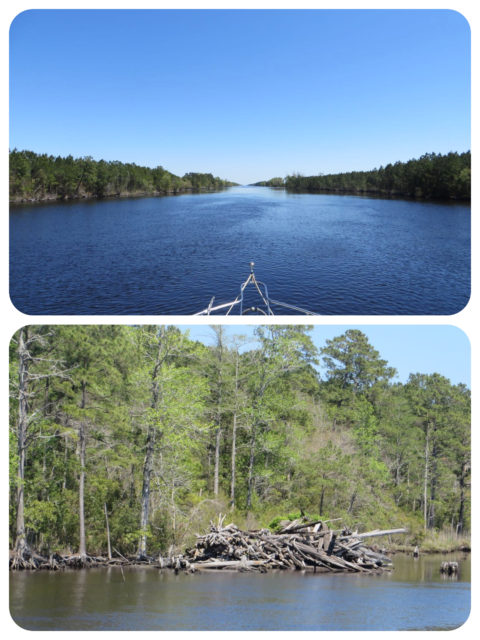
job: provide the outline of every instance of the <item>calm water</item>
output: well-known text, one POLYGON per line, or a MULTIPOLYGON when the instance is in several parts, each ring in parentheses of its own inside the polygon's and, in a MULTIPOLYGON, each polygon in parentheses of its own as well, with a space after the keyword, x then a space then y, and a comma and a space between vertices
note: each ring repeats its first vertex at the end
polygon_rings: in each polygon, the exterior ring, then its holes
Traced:
POLYGON ((378 576, 338 575, 292 572, 280 572, 265 574, 219 573, 176 576, 150 568, 124 570, 123 577, 120 568, 70 572, 10 573, 10 611, 17 624, 31 630, 328 630, 386 630, 451 629, 462 625, 470 614, 470 559, 453 555, 447 556, 431 556, 418 559, 396 555, 394 573, 378 576), (459 578, 443 578, 438 570, 443 559, 458 559, 461 564, 459 578))
POLYGON ((292 194, 266 188, 240 187, 217 193, 158 198, 115 200, 13 207, 10 219, 10 289, 12 301, 19 310, 29 314, 165 314, 188 315, 204 309, 214 295, 217 303, 232 301, 249 272, 249 260, 255 260, 257 277, 266 283, 271 297, 324 314, 451 314, 460 311, 468 301, 470 290, 470 206, 312 194, 292 194))

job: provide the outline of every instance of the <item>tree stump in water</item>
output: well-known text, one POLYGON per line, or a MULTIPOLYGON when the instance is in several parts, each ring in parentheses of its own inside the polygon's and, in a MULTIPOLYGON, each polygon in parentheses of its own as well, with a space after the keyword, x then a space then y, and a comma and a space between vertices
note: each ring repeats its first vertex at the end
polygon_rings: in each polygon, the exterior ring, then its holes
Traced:
POLYGON ((440 572, 443 574, 451 575, 455 575, 458 574, 458 568, 459 570, 458 562, 448 562, 446 561, 441 563, 440 572))

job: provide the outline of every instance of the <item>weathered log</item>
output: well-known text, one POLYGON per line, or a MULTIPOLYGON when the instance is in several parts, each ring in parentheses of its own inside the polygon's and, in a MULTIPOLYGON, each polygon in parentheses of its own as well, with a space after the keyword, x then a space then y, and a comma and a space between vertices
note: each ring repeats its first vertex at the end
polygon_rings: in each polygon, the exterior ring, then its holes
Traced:
POLYGON ((213 569, 236 568, 240 568, 257 567, 262 566, 266 562, 263 560, 251 560, 243 559, 245 560, 234 561, 230 561, 226 560, 222 561, 198 562, 194 564, 195 570, 213 569))
POLYGON ((355 533, 345 537, 354 537, 359 539, 363 539, 371 537, 376 537, 388 535, 400 534, 407 533, 409 529, 403 528, 398 529, 384 530, 376 530, 368 532, 362 533, 355 533))
POLYGON ((281 534, 286 532, 291 533, 310 527, 312 527, 323 524, 323 520, 312 521, 314 522, 309 522, 297 523, 300 521, 296 520, 289 523, 291 525, 284 527, 281 531, 277 532, 281 534))
POLYGON ((333 533, 329 544, 327 550, 327 555, 330 556, 332 555, 334 549, 337 536, 334 534, 333 533))
POLYGON ((321 545, 319 545, 319 549, 321 548, 325 550, 325 552, 328 548, 329 547, 332 535, 333 534, 329 531, 327 531, 324 537, 321 545))
POLYGON ((321 560, 324 564, 333 566, 339 568, 346 569, 352 569, 355 571, 360 571, 364 569, 356 565, 356 564, 349 562, 344 559, 337 556, 330 555, 330 556, 323 552, 314 549, 306 545, 297 542, 296 545, 297 547, 314 558, 321 560))

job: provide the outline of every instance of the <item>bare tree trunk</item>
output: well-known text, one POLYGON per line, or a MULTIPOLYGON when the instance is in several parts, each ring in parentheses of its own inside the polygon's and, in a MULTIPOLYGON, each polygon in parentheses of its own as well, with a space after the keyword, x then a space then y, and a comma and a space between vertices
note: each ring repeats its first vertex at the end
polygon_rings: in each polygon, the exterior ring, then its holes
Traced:
POLYGON ((141 532, 137 556, 140 558, 146 557, 147 530, 149 514, 150 492, 150 488, 151 476, 153 468, 153 456, 154 452, 156 431, 154 427, 150 426, 148 432, 147 438, 146 453, 143 471, 143 479, 141 503, 141 507, 140 528, 141 532))
POLYGON ((219 492, 219 477, 220 455, 221 430, 222 422, 222 395, 223 373, 222 364, 223 366, 223 355, 224 345, 223 341, 224 335, 224 331, 223 326, 219 325, 212 328, 216 335, 217 342, 216 347, 216 354, 218 358, 218 373, 217 386, 216 419, 214 462, 214 483, 213 492, 215 497, 217 497, 219 492))
POLYGON ((463 462, 459 481, 460 489, 460 501, 458 518, 457 529, 457 534, 463 533, 464 526, 465 502, 465 497, 466 479, 468 471, 469 466, 469 462, 463 462))
POLYGON ((111 548, 110 533, 108 516, 107 507, 106 503, 104 503, 104 508, 106 523, 107 541, 108 559, 110 560, 112 559, 111 548))
POLYGON ((438 479, 437 476, 437 461, 438 451, 436 442, 436 438, 434 437, 431 456, 431 461, 430 486, 430 502, 428 516, 428 528, 433 530, 435 523, 435 510, 436 492, 438 479))
POLYGON ((237 425, 237 413, 239 406, 239 354, 238 347, 237 345, 235 363, 235 385, 234 408, 233 412, 232 435, 231 467, 231 479, 230 502, 231 509, 235 509, 235 503, 236 495, 235 497, 236 481, 236 447, 237 425))
POLYGON ((176 545, 177 536, 176 525, 176 517, 175 494, 175 481, 172 481, 171 499, 172 511, 172 524, 173 540, 173 544, 176 545))
POLYGON ((26 453, 26 443, 28 420, 28 390, 27 385, 29 359, 30 359, 26 343, 28 339, 28 328, 25 327, 19 330, 18 346, 19 368, 18 372, 19 386, 19 390, 18 401, 19 399, 17 442, 18 459, 16 500, 17 508, 15 550, 22 555, 27 548, 25 529, 24 506, 25 455, 26 453))
MULTIPOLYGON (((79 554, 82 558, 86 558, 86 545, 85 526, 84 503, 85 475, 86 440, 86 426, 84 421, 82 420, 79 425, 79 457, 80 465, 79 488, 79 554)), ((82 388, 81 409, 85 409, 86 405, 86 382, 82 381, 82 388)))
POLYGON ((252 426, 252 431, 250 447, 249 465, 248 466, 247 502, 246 505, 247 509, 251 508, 252 503, 253 483, 254 457, 255 453, 256 437, 256 430, 255 426, 252 426))
MULTIPOLYGON (((43 447, 42 468, 42 476, 44 480, 44 486, 42 490, 42 500, 48 500, 47 479, 47 454, 48 446, 46 440, 43 447)), ((49 393, 50 381, 48 377, 45 380, 44 398, 43 407, 43 417, 46 419, 48 416, 48 397, 49 393)))
MULTIPOLYGON (((154 424, 150 424, 148 428, 146 447, 146 453, 144 462, 140 522, 140 537, 137 557, 142 558, 146 557, 147 542, 147 529, 149 520, 151 476, 152 476, 157 429, 154 424)), ((157 409, 160 395, 160 385, 159 376, 163 359, 162 352, 165 346, 164 342, 165 338, 165 325, 160 328, 160 334, 157 338, 155 361, 151 377, 151 410, 157 409)), ((155 415, 152 420, 156 420, 155 415)))
POLYGON ((237 420, 236 411, 233 415, 232 438, 231 468, 231 480, 230 503, 231 509, 235 509, 235 493, 236 471, 236 442, 237 420))
POLYGON ((82 422, 79 429, 80 464, 79 495, 79 524, 80 528, 79 551, 80 557, 86 557, 86 545, 85 526, 84 503, 85 472, 85 424, 82 422))
POLYGON ((400 483, 400 475, 401 461, 397 458, 395 462, 395 479, 394 481, 395 487, 398 487, 400 483))
POLYGON ((429 456, 429 440, 428 425, 427 428, 425 446, 425 454, 424 477, 424 484, 423 499, 424 503, 423 508, 424 514, 424 529, 426 532, 427 526, 428 500, 428 478, 429 456))
POLYGON ((68 437, 69 436, 65 435, 64 442, 64 470, 62 484, 62 489, 65 490, 67 485, 67 475, 68 463, 67 465, 68 457, 68 437))
POLYGON ((323 512, 324 504, 325 486, 323 484, 320 497, 319 508, 319 515, 322 516, 323 512))
POLYGON ((214 458, 215 462, 214 467, 214 496, 218 496, 219 490, 219 470, 220 452, 221 430, 220 426, 217 426, 215 433, 215 454, 214 458))
POLYGON ((210 442, 207 445, 207 471, 208 487, 210 488, 211 469, 212 463, 212 446, 210 442))
POLYGON ((354 504, 356 498, 357 492, 356 488, 351 497, 349 507, 347 511, 347 513, 352 513, 354 504))
POLYGON ((135 476, 136 468, 133 463, 130 468, 129 479, 129 506, 134 507, 137 502, 136 496, 135 481, 135 476))

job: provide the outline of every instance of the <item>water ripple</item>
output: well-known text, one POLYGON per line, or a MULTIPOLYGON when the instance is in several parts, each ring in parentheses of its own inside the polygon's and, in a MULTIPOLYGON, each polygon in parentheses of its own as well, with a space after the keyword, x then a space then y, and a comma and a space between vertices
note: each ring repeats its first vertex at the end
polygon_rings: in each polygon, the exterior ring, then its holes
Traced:
POLYGON ((468 301, 470 290, 470 210, 468 206, 323 195, 294 194, 263 188, 235 188, 223 193, 36 206, 14 207, 10 219, 10 294, 15 307, 27 314, 192 314, 206 306, 213 295, 218 302, 232 300, 249 271, 248 261, 255 260, 257 277, 267 283, 271 297, 327 315, 453 314, 461 310, 468 301))

